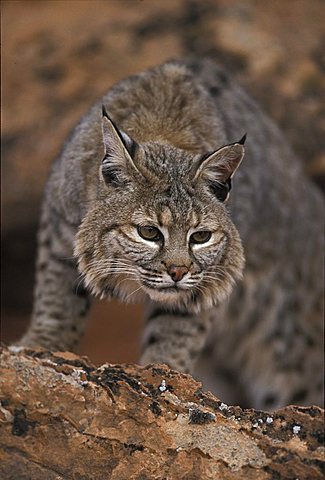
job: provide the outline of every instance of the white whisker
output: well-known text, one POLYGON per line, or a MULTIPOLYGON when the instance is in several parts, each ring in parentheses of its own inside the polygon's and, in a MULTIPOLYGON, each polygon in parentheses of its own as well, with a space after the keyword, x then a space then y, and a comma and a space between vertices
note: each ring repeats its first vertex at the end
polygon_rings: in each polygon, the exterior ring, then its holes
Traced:
POLYGON ((133 294, 137 292, 144 287, 141 286, 140 287, 133 291, 128 295, 127 296, 125 299, 125 301, 127 301, 129 297, 133 295, 133 294))

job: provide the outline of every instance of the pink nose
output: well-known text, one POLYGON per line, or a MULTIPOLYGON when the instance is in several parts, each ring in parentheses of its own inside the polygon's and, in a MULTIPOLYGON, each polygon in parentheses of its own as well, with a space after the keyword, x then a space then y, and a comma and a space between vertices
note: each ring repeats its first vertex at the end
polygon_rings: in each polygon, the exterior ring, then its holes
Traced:
POLYGON ((175 283, 181 280, 189 271, 189 269, 185 266, 177 266, 172 264, 169 268, 168 271, 169 274, 175 283))

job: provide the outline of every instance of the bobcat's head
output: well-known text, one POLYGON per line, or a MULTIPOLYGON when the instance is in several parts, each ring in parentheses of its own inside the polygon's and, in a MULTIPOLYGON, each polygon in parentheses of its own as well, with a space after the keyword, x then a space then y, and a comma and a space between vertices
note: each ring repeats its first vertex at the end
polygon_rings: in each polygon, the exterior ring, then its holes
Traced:
POLYGON ((75 253, 87 287, 96 295, 103 297, 116 296, 128 301, 146 295, 170 309, 178 308, 196 312, 209 308, 226 298, 230 293, 235 281, 241 277, 244 264, 243 248, 237 231, 229 216, 225 205, 231 186, 231 178, 242 160, 244 153, 243 141, 226 146, 206 155, 190 153, 166 143, 150 142, 138 144, 125 133, 119 130, 104 110, 103 121, 103 131, 105 155, 100 167, 97 199, 87 213, 79 229, 76 242, 75 253))

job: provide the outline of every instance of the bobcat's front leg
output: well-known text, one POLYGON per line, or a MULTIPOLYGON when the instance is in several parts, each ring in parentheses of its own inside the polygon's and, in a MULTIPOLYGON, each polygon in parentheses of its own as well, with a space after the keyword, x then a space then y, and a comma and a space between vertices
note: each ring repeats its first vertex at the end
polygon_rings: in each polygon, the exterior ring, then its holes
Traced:
POLYGON ((141 364, 156 363, 163 363, 167 364, 172 368, 187 373, 191 373, 197 360, 205 345, 210 327, 209 315, 203 313, 196 315, 178 310, 168 311, 158 304, 151 304, 144 335, 143 352, 140 360, 141 364))
POLYGON ((36 282, 34 294, 34 305, 31 323, 26 333, 19 341, 17 345, 33 347, 40 346, 51 349, 62 350, 71 349, 76 346, 85 327, 87 314, 89 307, 89 299, 80 279, 73 256, 73 244, 76 228, 70 225, 45 203, 43 210, 38 237, 38 254, 36 270, 36 282))

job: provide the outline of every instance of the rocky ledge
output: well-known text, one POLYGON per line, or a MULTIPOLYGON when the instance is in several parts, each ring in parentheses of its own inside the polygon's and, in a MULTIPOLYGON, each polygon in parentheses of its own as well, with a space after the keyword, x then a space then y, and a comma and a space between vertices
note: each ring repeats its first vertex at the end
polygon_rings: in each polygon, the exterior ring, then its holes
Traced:
POLYGON ((68 352, 51 352, 43 350, 10 350, 4 347, 0 354, 0 477, 7 479, 58 480, 62 479, 93 480, 152 480, 259 479, 323 479, 324 455, 323 410, 316 406, 306 407, 289 406, 271 413, 225 405, 210 393, 201 391, 201 385, 190 376, 178 373, 163 365, 138 366, 105 364, 96 369, 87 359, 68 352))

